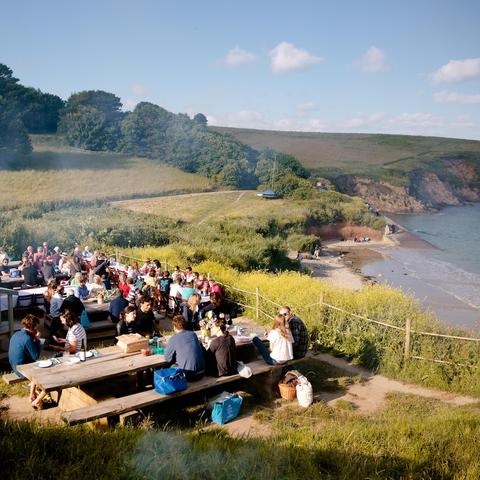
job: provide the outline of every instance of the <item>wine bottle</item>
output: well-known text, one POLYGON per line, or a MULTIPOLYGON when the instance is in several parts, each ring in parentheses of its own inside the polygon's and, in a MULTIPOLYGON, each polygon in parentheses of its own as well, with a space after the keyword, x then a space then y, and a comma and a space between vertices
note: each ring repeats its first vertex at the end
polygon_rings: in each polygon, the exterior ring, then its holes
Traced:
POLYGON ((81 343, 80 356, 79 354, 80 360, 82 362, 86 361, 86 352, 85 343, 84 339, 82 339, 81 343))

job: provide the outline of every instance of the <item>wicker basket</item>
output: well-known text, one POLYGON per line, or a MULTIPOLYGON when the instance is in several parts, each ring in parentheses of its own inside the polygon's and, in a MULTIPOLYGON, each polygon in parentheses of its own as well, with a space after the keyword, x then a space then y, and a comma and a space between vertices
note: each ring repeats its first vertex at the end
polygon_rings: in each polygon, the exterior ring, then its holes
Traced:
POLYGON ((296 397, 296 387, 293 385, 291 385, 280 382, 278 385, 279 386, 280 394, 283 399, 290 400, 294 400, 296 397))

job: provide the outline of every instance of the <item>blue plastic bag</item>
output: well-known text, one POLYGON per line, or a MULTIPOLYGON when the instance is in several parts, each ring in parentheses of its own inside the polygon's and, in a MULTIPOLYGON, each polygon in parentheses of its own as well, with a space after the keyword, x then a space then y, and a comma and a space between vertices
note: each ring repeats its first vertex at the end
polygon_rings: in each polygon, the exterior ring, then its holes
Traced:
POLYGON ((237 417, 240 411, 241 406, 243 401, 242 397, 236 394, 231 394, 230 396, 221 400, 216 402, 212 411, 211 417, 212 421, 218 424, 222 425, 229 422, 237 417))
POLYGON ((80 322, 86 331, 87 330, 90 328, 90 321, 87 313, 86 310, 83 310, 80 318, 80 322))
POLYGON ((155 370, 154 375, 154 387, 156 392, 162 394, 168 395, 180 391, 187 389, 187 382, 184 371, 179 368, 168 368, 166 369, 161 369, 155 370))

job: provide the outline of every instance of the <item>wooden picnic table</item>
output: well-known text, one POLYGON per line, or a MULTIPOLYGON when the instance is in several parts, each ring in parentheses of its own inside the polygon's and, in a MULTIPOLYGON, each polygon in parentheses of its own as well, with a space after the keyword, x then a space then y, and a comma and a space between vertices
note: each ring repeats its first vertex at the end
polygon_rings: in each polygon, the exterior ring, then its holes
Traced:
POLYGON ((100 356, 89 358, 85 361, 72 364, 68 363, 68 358, 60 357, 60 364, 45 368, 38 367, 38 362, 18 366, 18 371, 27 378, 48 392, 81 385, 151 368, 163 366, 167 363, 163 355, 155 355, 145 356, 138 352, 134 353, 123 353, 117 346, 97 350, 100 356))
MULTIPOLYGON (((159 354, 144 356, 140 352, 132 353, 123 353, 117 346, 98 349, 99 356, 90 358, 85 361, 72 364, 68 363, 68 358, 60 357, 60 364, 45 368, 38 367, 38 362, 17 366, 20 373, 47 391, 60 390, 71 387, 99 381, 153 368, 166 366, 165 356, 159 354)), ((236 341, 237 347, 252 345, 251 337, 237 337, 236 332, 232 330, 232 334, 236 341)), ((263 335, 259 335, 262 339, 263 335)))

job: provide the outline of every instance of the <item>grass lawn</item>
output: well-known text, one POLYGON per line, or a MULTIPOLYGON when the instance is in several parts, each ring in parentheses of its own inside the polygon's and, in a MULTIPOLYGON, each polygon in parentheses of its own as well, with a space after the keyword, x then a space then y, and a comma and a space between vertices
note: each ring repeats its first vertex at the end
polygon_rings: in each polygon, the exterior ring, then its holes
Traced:
POLYGON ((212 182, 208 179, 197 174, 190 174, 162 164, 157 161, 127 156, 119 154, 98 152, 88 152, 59 145, 46 136, 39 136, 39 139, 33 138, 34 151, 30 159, 22 163, 16 164, 14 170, 0 170, 0 184, 9 186, 0 190, 0 204, 4 207, 48 201, 91 200, 106 198, 126 198, 136 196, 147 196, 189 191, 202 191, 211 188, 212 182))

